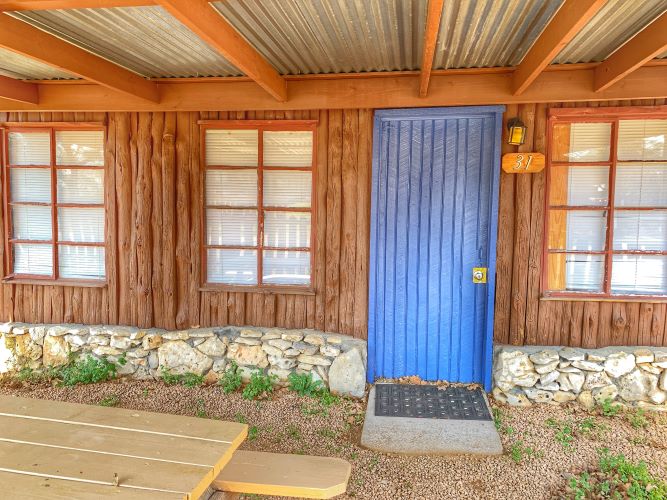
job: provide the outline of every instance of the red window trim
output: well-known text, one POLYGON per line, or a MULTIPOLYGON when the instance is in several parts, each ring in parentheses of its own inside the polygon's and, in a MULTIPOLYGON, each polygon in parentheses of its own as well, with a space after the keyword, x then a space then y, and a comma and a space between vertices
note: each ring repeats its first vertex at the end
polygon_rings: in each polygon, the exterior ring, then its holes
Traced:
MULTIPOLYGON (((548 117, 546 146, 547 150, 547 161, 545 187, 545 199, 541 286, 541 294, 545 298, 582 299, 582 298, 624 300, 634 301, 641 300, 667 299, 667 295, 611 294, 611 276, 613 256, 627 254, 654 255, 667 255, 667 252, 657 251, 625 251, 613 250, 613 223, 615 211, 630 210, 665 210, 661 207, 614 207, 615 197, 615 179, 617 163, 618 124, 620 120, 637 119, 667 119, 667 105, 595 108, 550 108, 548 117), (551 171, 554 166, 578 166, 609 166, 609 187, 608 202, 606 206, 578 207, 550 206, 551 171), (607 226, 605 240, 606 250, 598 251, 583 251, 549 250, 549 219, 550 211, 559 209, 576 210, 598 210, 607 212, 607 226), (610 146, 609 160, 605 162, 579 162, 575 163, 552 160, 552 151, 553 131, 556 124, 578 123, 577 122, 611 123, 610 146), (553 253, 584 254, 588 255, 595 254, 605 256, 602 293, 548 290, 548 256, 553 253)), ((662 160, 648 160, 641 163, 666 163, 662 160)))
POLYGON ((203 290, 240 291, 245 292, 300 293, 311 294, 314 289, 314 271, 316 247, 317 195, 317 130, 318 120, 200 120, 200 160, 202 165, 200 178, 201 214, 201 284, 203 290), (207 232, 206 211, 208 207, 224 208, 224 205, 208 206, 205 194, 205 180, 207 169, 216 170, 251 169, 257 167, 257 206, 247 207, 234 206, 233 209, 256 209, 258 213, 258 238, 256 246, 207 245, 207 232), (311 204, 309 208, 297 207, 270 207, 268 211, 302 212, 311 214, 310 229, 310 246, 301 248, 281 248, 264 246, 263 174, 264 170, 283 171, 311 171, 311 204), (211 129, 258 130, 258 167, 213 165, 206 165, 206 132, 211 129), (279 167, 263 165, 263 131, 311 131, 313 135, 312 162, 310 167, 279 167), (257 251, 257 283, 245 285, 208 282, 207 257, 209 248, 243 248, 257 251), (310 281, 307 285, 267 284, 262 282, 263 250, 310 251, 310 281))
POLYGON ((102 169, 105 189, 108 181, 106 157, 103 166, 95 167, 76 165, 56 165, 56 142, 55 135, 56 131, 79 130, 101 131, 104 133, 103 148, 106 143, 106 129, 103 124, 92 122, 81 123, 49 122, 26 123, 20 122, 5 122, 0 125, 1 141, 3 204, 5 219, 4 245, 5 251, 5 271, 3 281, 69 285, 100 286, 106 283, 108 272, 106 257, 107 227, 105 219, 103 242, 72 242, 58 239, 58 208, 104 208, 106 217, 106 198, 102 204, 85 204, 57 203, 57 173, 59 169, 102 169), (93 246, 105 248, 104 278, 96 279, 62 278, 59 274, 59 261, 58 248, 62 246, 93 246), (51 203, 29 202, 10 202, 10 177, 9 173, 12 168, 32 168, 49 170, 51 177, 51 203), (49 131, 50 135, 50 165, 11 165, 9 161, 9 132, 35 132, 49 131), (12 219, 10 207, 15 206, 49 206, 51 210, 51 239, 37 241, 12 238, 12 219), (21 243, 51 244, 52 248, 52 272, 50 276, 42 275, 14 273, 13 246, 21 243))

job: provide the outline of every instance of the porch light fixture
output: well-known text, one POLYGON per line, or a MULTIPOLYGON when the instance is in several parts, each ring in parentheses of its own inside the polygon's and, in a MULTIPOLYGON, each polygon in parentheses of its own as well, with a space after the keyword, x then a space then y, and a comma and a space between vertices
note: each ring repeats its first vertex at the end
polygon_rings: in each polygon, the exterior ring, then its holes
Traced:
POLYGON ((507 125, 508 131, 508 136, 507 140, 508 144, 518 146, 524 144, 525 140, 526 132, 527 128, 522 121, 518 118, 513 118, 508 121, 507 125))

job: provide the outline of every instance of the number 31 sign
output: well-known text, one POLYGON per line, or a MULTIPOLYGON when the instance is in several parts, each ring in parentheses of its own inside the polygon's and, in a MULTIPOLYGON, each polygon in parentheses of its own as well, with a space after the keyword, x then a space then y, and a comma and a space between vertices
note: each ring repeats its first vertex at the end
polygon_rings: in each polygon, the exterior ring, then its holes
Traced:
POLYGON ((509 153, 502 156, 502 169, 508 173, 534 173, 543 170, 545 166, 545 158, 544 154, 527 152, 528 153, 509 153))

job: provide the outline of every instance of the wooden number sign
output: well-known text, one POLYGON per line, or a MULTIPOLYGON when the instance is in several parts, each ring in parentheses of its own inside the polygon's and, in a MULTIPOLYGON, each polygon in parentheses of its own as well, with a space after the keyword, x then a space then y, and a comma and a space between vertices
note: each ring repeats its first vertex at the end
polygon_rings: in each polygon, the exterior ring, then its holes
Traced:
POLYGON ((509 153, 502 156, 502 169, 508 173, 534 173, 543 170, 545 166, 545 154, 528 152, 529 153, 509 153))

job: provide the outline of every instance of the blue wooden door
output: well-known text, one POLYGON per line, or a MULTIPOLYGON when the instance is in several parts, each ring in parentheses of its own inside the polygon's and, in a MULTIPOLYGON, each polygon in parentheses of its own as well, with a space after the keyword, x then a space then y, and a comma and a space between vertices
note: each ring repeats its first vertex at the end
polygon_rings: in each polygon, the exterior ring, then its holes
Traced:
POLYGON ((376 111, 375 115, 373 154, 369 307, 369 382, 381 377, 417 375, 424 379, 482 383, 490 390, 491 375, 495 261, 502 106, 489 106, 376 111), (487 284, 473 284, 473 268, 488 268, 487 284))

